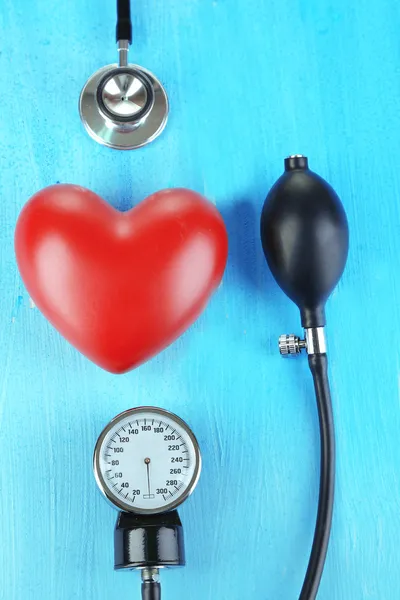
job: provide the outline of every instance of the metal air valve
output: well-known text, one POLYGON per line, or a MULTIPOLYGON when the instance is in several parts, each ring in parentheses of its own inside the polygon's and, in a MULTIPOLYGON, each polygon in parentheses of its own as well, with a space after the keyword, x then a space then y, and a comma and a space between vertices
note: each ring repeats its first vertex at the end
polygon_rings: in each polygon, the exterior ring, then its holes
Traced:
POLYGON ((308 328, 304 329, 304 339, 302 339, 298 336, 294 334, 284 334, 279 337, 279 348, 280 354, 284 357, 297 356, 304 350, 306 350, 308 354, 326 354, 326 344, 324 327, 318 327, 316 328, 308 328))

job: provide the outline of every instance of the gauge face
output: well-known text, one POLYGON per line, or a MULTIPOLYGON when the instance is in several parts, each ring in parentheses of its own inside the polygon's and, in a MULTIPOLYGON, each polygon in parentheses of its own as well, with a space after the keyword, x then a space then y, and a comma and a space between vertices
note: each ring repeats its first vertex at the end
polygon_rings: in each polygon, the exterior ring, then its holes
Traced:
POLYGON ((201 459, 198 444, 194 435, 184 421, 175 415, 162 409, 151 407, 139 407, 127 411, 115 417, 103 431, 97 441, 94 457, 94 469, 96 480, 101 490, 110 501, 121 510, 144 514, 162 513, 174 508, 184 501, 193 490, 199 478, 201 467, 201 459))

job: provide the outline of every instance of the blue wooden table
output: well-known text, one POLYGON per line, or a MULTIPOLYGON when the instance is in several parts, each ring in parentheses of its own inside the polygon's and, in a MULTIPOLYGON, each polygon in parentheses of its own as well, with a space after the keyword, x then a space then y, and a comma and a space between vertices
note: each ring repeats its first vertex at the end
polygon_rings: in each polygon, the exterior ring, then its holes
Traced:
POLYGON ((309 155, 310 166, 333 185, 345 204, 351 231, 351 248, 347 270, 328 306, 328 333, 338 452, 336 501, 331 543, 319 597, 323 600, 395 600, 400 597, 400 409, 399 386, 400 358, 400 201, 399 139, 400 129, 400 10, 397 0, 358 3, 341 0, 135 0, 132 60, 153 70, 167 86, 172 110, 167 130, 153 145, 130 153, 115 152, 95 144, 82 129, 77 108, 80 89, 92 71, 115 60, 114 35, 115 6, 112 0, 53 1, 2 0, 0 13, 1 53, 0 173, 1 181, 0 236, 0 516, 0 600, 105 600, 138 598, 139 575, 113 573, 113 529, 116 513, 101 499, 92 476, 91 455, 98 433, 115 414, 135 405, 152 404, 171 409, 190 423, 203 447, 204 470, 196 493, 180 510, 186 533, 187 568, 163 574, 165 600, 297 599, 304 574, 314 527, 318 486, 319 444, 316 408, 306 359, 283 361, 275 351, 278 334, 300 330, 298 311, 278 289, 266 267, 259 240, 259 216, 264 197, 282 171, 284 155, 299 152, 309 155), (127 209, 157 189, 184 185, 207 195, 221 211, 229 231, 230 253, 224 281, 201 318, 183 337, 156 358, 128 375, 116 376, 100 370, 66 343, 33 306, 17 272, 13 249, 13 231, 21 207, 34 192, 56 182, 73 182, 90 188, 118 208, 127 209))

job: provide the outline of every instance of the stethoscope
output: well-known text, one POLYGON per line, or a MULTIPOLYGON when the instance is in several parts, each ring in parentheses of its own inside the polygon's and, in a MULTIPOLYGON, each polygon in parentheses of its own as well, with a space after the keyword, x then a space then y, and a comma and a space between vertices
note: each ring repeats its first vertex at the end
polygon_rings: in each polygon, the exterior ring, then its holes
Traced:
POLYGON ((113 148, 126 150, 138 148, 151 142, 162 132, 167 122, 169 107, 167 95, 160 81, 149 71, 140 66, 128 63, 129 46, 132 42, 132 29, 129 0, 117 0, 117 17, 116 36, 119 58, 118 64, 107 65, 94 73, 89 79, 82 90, 79 101, 79 108, 81 119, 89 135, 100 144, 113 148))

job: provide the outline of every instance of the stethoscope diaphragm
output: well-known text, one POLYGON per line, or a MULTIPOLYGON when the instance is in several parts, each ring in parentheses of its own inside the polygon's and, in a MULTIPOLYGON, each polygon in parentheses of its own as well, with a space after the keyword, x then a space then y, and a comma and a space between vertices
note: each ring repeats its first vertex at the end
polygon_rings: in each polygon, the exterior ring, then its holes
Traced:
POLYGON ((154 96, 152 83, 148 77, 140 70, 128 67, 119 67, 104 76, 98 87, 97 94, 97 100, 100 108, 110 119, 125 123, 136 121, 138 122, 145 117, 154 106, 154 96))
POLYGON ((167 95, 160 81, 149 71, 137 65, 120 66, 116 65, 109 65, 100 69, 92 75, 81 92, 79 103, 79 108, 81 119, 90 136, 101 144, 118 149, 133 149, 146 145, 155 139, 163 130, 167 121, 169 108, 167 95))

